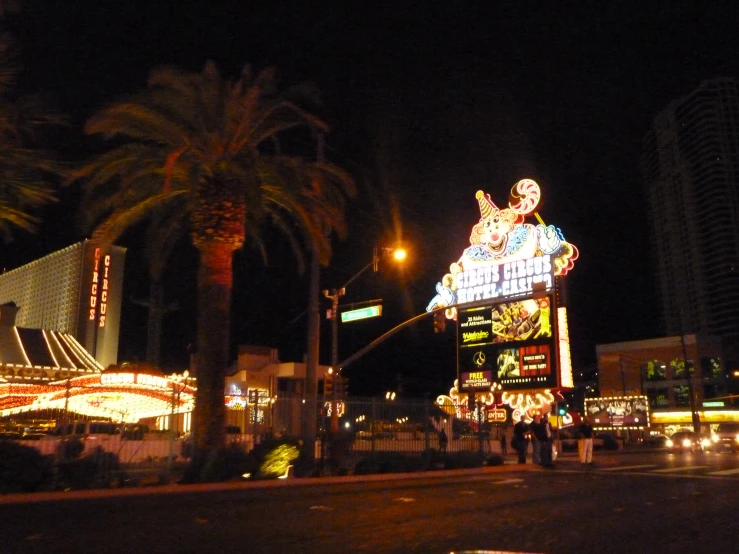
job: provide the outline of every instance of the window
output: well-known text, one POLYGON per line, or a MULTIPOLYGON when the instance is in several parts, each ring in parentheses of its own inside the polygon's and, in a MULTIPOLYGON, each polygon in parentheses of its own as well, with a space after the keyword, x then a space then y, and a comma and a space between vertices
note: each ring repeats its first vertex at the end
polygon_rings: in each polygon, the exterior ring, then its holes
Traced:
POLYGON ((722 369, 720 358, 715 358, 701 357, 701 374, 703 378, 714 379, 720 379, 723 375, 723 367, 722 369))
MULTIPOLYGON (((683 358, 676 358, 671 361, 670 364, 672 376, 675 379, 687 379, 688 375, 685 371, 685 363, 683 358)), ((693 372, 693 364, 692 360, 688 360, 688 368, 691 375, 693 372)))
POLYGON ((659 360, 650 360, 641 365, 641 370, 645 381, 664 381, 666 378, 666 364, 659 360))
POLYGON ((686 407, 690 405, 689 390, 688 385, 678 385, 673 387, 673 390, 675 402, 675 406, 686 407))
POLYGON ((646 394, 648 398, 650 408, 663 408, 669 406, 668 392, 668 388, 650 388, 646 390, 646 394))

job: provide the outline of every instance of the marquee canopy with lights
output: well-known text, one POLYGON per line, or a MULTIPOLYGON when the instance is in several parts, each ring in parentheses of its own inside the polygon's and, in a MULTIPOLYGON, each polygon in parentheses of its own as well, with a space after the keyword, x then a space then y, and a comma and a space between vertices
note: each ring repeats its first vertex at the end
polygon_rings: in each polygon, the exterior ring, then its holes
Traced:
POLYGON ((195 388, 182 379, 117 368, 99 374, 77 377, 65 380, 34 384, 9 383, 0 379, 0 417, 40 410, 59 409, 90 417, 110 418, 115 421, 134 423, 142 419, 174 413, 184 413, 193 411, 195 388))

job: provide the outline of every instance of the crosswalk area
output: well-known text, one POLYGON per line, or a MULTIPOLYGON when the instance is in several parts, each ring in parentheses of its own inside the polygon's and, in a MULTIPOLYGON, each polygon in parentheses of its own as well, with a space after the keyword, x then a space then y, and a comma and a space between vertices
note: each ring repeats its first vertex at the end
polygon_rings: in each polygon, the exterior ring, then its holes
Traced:
POLYGON ((739 478, 739 467, 727 468, 718 468, 712 465, 690 465, 692 464, 683 465, 648 464, 638 464, 634 465, 619 465, 593 468, 594 471, 609 473, 632 473, 662 475, 688 477, 712 477, 721 478, 734 477, 739 478))

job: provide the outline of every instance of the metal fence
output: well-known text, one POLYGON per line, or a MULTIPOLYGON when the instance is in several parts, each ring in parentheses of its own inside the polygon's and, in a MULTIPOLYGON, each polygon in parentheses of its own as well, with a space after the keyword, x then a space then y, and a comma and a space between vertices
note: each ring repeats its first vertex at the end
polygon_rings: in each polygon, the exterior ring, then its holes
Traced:
MULTIPOLYGON (((227 441, 247 452, 269 437, 305 438, 310 417, 315 417, 316 442, 313 456, 322 470, 327 462, 336 462, 347 472, 351 472, 361 460, 391 453, 414 457, 430 451, 451 454, 463 452, 474 452, 482 455, 501 452, 501 435, 505 436, 506 427, 490 425, 477 426, 444 413, 433 401, 421 399, 352 398, 338 401, 338 430, 332 430, 331 412, 332 404, 320 397, 314 410, 310 410, 302 398, 276 398, 268 403, 227 410, 227 441), (341 459, 330 447, 335 437, 340 437, 345 447, 341 459), (440 443, 440 432, 443 428, 448 438, 446 444, 440 443)), ((55 458, 58 464, 73 459, 87 459, 97 465, 92 469, 107 476, 108 480, 117 475, 131 484, 152 483, 174 480, 181 474, 190 456, 189 427, 191 413, 164 413, 135 424, 123 424, 76 416, 63 410, 45 410, 0 421, 0 438, 11 439, 55 458), (52 433, 52 425, 66 422, 66 431, 52 433), (70 442, 75 450, 70 452, 70 442)))

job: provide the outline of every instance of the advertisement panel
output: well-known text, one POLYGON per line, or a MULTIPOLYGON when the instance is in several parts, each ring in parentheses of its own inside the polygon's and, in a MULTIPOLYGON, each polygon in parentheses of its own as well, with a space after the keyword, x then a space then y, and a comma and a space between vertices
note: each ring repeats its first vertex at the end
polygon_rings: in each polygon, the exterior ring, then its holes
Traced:
POLYGON ((501 385, 504 390, 557 387, 557 380, 550 306, 552 301, 550 296, 537 299, 532 298, 505 302, 492 305, 459 311, 459 384, 461 392, 474 392, 482 389, 472 387, 466 388, 465 374, 484 371, 491 372, 493 380, 501 385))
POLYGON ((550 388, 558 386, 554 367, 551 344, 533 344, 516 346, 492 344, 461 349, 459 355, 459 382, 460 392, 473 392, 490 389, 492 381, 499 383, 504 390, 516 390, 534 388, 550 388), (487 388, 483 388, 482 381, 474 385, 468 374, 483 374, 490 377, 485 378, 487 388))
POLYGON ((649 427, 649 404, 646 396, 622 396, 620 397, 613 397, 585 399, 585 413, 590 419, 593 427, 601 429, 643 429, 649 427))
POLYGON ((552 337, 551 304, 551 298, 547 296, 539 299, 534 298, 504 302, 483 307, 464 310, 459 310, 458 316, 460 336, 459 345, 463 347, 491 344, 502 344, 512 342, 521 342, 552 337))

